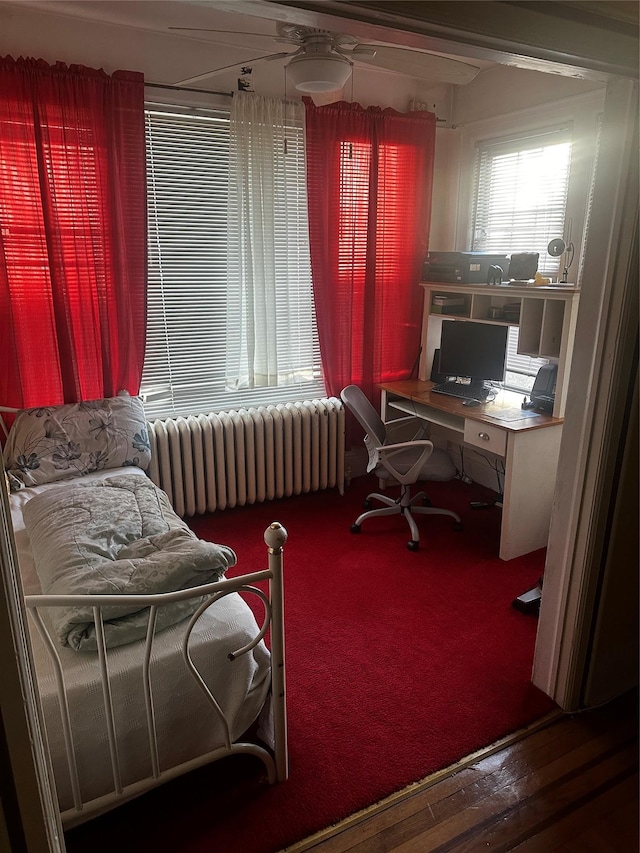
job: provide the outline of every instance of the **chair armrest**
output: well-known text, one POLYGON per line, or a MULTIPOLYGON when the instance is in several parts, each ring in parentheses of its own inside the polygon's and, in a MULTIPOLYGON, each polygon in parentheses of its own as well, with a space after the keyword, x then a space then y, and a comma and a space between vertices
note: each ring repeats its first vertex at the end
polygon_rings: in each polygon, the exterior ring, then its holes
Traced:
POLYGON ((428 439, 429 435, 427 430, 425 421, 415 416, 409 416, 385 422, 386 433, 389 438, 393 442, 397 433, 407 434, 409 430, 408 428, 414 426, 416 430, 409 440, 413 441, 423 439, 428 439))

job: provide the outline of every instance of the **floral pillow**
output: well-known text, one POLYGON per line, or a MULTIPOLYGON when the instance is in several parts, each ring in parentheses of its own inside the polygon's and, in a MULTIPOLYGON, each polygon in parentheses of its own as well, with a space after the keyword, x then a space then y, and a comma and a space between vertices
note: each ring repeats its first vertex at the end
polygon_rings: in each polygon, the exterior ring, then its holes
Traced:
POLYGON ((12 492, 26 487, 84 475, 91 472, 133 465, 146 469, 150 463, 151 451, 142 401, 138 397, 119 396, 111 398, 49 407, 28 409, 18 412, 10 431, 4 451, 5 464, 12 492))

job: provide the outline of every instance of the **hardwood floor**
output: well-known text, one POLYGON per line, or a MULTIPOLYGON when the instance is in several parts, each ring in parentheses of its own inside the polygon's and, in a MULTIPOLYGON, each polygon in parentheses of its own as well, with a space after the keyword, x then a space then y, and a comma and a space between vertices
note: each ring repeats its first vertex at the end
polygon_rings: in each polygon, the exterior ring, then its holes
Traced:
POLYGON ((292 853, 445 853, 473 853, 477 851, 519 851, 529 853, 636 853, 639 849, 638 810, 638 695, 635 691, 600 708, 574 715, 559 715, 544 721, 514 742, 502 743, 483 751, 328 830, 287 849, 292 853))

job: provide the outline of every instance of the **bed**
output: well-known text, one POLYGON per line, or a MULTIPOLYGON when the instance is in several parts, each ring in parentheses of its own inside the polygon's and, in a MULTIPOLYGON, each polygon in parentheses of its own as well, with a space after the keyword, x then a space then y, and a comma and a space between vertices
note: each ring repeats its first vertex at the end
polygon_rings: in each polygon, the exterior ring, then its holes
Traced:
POLYGON ((285 780, 288 774, 282 594, 282 551, 287 532, 275 521, 265 532, 268 568, 226 579, 225 571, 235 564, 235 553, 225 545, 200 541, 173 511, 166 495, 144 473, 150 459, 142 401, 125 395, 106 400, 18 412, 3 451, 18 560, 29 620, 32 649, 47 740, 64 828, 69 828, 196 767, 239 752, 260 757, 270 783, 285 780), (259 608, 249 608, 248 596, 258 602, 259 608))

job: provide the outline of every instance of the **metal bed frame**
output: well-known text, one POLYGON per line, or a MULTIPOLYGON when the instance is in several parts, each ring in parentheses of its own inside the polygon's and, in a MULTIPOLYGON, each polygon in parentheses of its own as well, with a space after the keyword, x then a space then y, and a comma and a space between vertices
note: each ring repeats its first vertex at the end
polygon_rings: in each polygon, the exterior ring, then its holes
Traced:
POLYGON ((287 780, 288 772, 284 623, 283 616, 283 549, 287 536, 285 528, 276 521, 266 529, 264 537, 268 550, 268 569, 180 591, 153 595, 132 596, 122 595, 25 595, 25 603, 53 663, 74 806, 60 814, 65 829, 78 825, 189 771, 228 756, 240 753, 255 755, 264 763, 269 783, 287 780), (238 591, 258 596, 264 607, 264 619, 255 637, 248 644, 228 655, 233 660, 251 651, 270 632, 271 671, 270 682, 274 751, 253 742, 232 741, 229 721, 192 660, 188 645, 191 633, 198 619, 207 608, 225 596, 238 591), (186 665, 222 724, 225 742, 218 748, 178 765, 164 769, 160 767, 150 668, 158 608, 179 601, 202 596, 207 597, 185 624, 185 632, 182 641, 182 655, 186 665), (97 650, 114 791, 83 803, 74 749, 74 742, 63 668, 53 639, 41 612, 45 608, 77 605, 92 606, 96 630, 97 650), (133 604, 149 608, 146 639, 139 641, 143 658, 142 685, 145 700, 146 724, 151 771, 150 777, 123 786, 120 769, 119 750, 109 676, 109 656, 105 642, 102 609, 133 604), (268 582, 268 595, 254 585, 264 581, 268 582))

